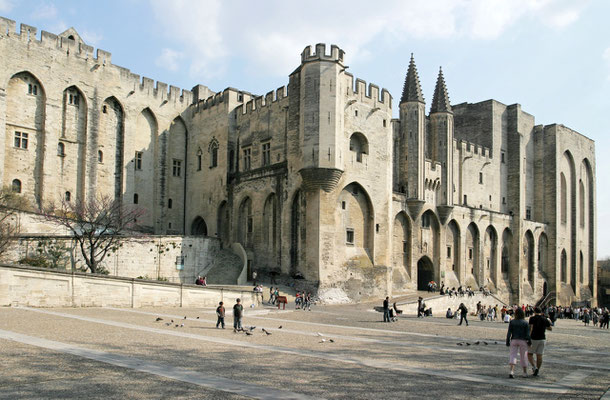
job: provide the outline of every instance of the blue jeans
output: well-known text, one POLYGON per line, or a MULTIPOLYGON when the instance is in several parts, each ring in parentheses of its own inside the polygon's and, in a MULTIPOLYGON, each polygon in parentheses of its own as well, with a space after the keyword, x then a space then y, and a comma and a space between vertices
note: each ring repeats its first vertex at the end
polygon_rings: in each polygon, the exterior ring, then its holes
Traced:
POLYGON ((234 317, 234 329, 239 330, 243 329, 242 328, 242 317, 234 317))
POLYGON ((389 309, 384 309, 384 322, 388 322, 392 321, 390 319, 390 314, 389 309))
POLYGON ((225 328, 225 324, 224 317, 222 317, 218 316, 218 320, 216 325, 216 329, 217 328, 221 325, 223 329, 225 328))

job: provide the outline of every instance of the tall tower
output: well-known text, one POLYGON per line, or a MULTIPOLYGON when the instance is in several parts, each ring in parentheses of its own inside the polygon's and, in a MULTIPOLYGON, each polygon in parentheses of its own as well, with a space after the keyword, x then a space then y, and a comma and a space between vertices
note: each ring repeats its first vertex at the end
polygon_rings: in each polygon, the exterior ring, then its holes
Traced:
POLYGON ((453 135, 454 131, 453 126, 453 114, 450 103, 448 93, 441 68, 439 71, 430 111, 430 130, 431 158, 435 161, 440 162, 442 166, 442 171, 441 175, 442 183, 438 205, 443 207, 438 209, 441 213, 450 212, 452 208, 446 208, 453 206, 453 198, 452 194, 453 188, 453 135))
POLYGON ((406 192, 409 206, 412 215, 417 215, 424 203, 425 145, 425 104, 417 71, 413 56, 411 55, 400 104, 400 128, 401 146, 399 168, 399 186, 406 192))

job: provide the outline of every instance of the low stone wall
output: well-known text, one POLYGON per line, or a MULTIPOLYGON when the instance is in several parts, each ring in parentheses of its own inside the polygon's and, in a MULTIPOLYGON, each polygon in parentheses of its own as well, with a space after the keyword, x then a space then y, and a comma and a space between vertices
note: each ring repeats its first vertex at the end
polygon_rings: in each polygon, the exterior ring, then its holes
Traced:
MULTIPOLYGON (((464 297, 458 297, 454 296, 450 297, 447 295, 440 296, 440 295, 431 297, 424 299, 427 308, 432 308, 433 316, 438 317, 444 317, 448 308, 455 312, 461 303, 465 304, 469 311, 471 313, 476 311, 476 304, 480 301, 483 306, 494 306, 497 304, 500 309, 505 303, 499 299, 492 295, 485 296, 478 293, 469 298, 466 294, 464 297)), ((403 314, 413 315, 417 315, 417 301, 412 301, 410 302, 397 304, 398 308, 403 310, 403 314)))
POLYGON ((136 279, 48 270, 37 268, 7 265, 0 265, 0 306, 19 305, 37 307, 100 307, 107 306, 136 308, 150 306, 193 307, 212 307, 223 301, 230 305, 238 298, 242 299, 243 306, 248 307, 252 304, 259 306, 260 300, 251 287, 235 286, 211 286, 203 287, 192 285, 151 281, 136 279))

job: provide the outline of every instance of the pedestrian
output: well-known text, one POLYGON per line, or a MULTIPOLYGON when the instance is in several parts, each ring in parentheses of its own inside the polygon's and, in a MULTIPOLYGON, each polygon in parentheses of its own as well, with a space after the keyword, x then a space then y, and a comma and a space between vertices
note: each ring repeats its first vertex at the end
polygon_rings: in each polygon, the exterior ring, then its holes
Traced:
POLYGON ((234 330, 234 332, 242 331, 243 330, 242 325, 243 307, 241 303, 239 297, 236 301, 236 303, 233 308, 234 330))
POLYGON ((270 289, 270 293, 269 302, 267 303, 272 304, 274 303, 274 287, 271 286, 270 289))
POLYGON ((257 282, 256 284, 257 278, 257 272, 255 271, 252 272, 253 286, 257 286, 257 282))
POLYGON ((534 315, 529 319, 531 343, 528 349, 528 358, 533 370, 533 376, 538 376, 540 367, 542 366, 543 356, 546 340, 545 330, 552 330, 551 321, 543 315, 541 309, 538 307, 534 307, 534 315), (534 364, 534 354, 536 354, 536 364, 534 364))
POLYGON ((386 322, 391 322, 389 310, 389 297, 387 296, 383 302, 383 311, 384 315, 383 316, 383 321, 386 322))
POLYGON ((514 370, 517 360, 517 354, 519 351, 520 357, 520 364, 523 369, 523 377, 527 377, 528 354, 527 351, 528 345, 531 345, 530 326, 524 319, 525 317, 525 313, 522 307, 518 307, 515 311, 515 317, 509 324, 506 341, 506 346, 510 348, 510 354, 509 359, 510 371, 509 378, 514 378, 514 370))
POLYGON ((225 314, 225 309, 223 305, 223 301, 219 302, 219 305, 216 310, 216 314, 218 318, 217 321, 216 328, 218 329, 220 325, 223 329, 225 329, 225 320, 224 322, 225 314))
POLYGON ((458 325, 462 325, 462 322, 465 322, 467 327, 469 324, 467 319, 468 309, 464 304, 465 303, 460 303, 458 309, 460 312, 460 321, 458 325))
POLYGON ((417 313, 417 317, 423 317, 424 306, 423 299, 424 298, 420 297, 418 299, 417 313))

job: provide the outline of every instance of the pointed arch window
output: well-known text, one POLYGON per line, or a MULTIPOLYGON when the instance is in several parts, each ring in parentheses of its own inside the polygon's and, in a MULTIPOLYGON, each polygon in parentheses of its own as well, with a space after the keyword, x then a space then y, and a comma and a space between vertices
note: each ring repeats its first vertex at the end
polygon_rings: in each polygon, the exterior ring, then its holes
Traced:
POLYGON ((12 182, 12 191, 16 193, 21 193, 22 187, 21 181, 18 179, 14 179, 12 182))
POLYGON ((210 143, 208 149, 209 154, 210 152, 210 168, 214 168, 218 166, 218 154, 219 144, 217 140, 213 137, 210 143))

